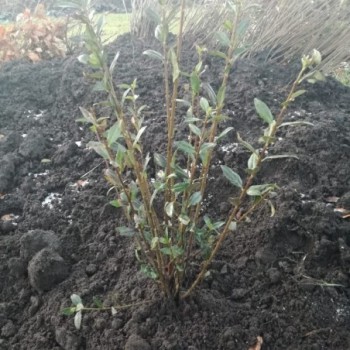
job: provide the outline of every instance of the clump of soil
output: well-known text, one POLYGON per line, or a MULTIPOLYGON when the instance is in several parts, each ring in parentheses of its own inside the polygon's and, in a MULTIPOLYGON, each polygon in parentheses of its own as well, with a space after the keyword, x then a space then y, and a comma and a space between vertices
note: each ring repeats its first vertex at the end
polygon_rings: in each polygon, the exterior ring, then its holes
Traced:
MULTIPOLYGON (((0 263, 0 349, 65 350, 92 349, 199 349, 248 349, 260 335, 264 339, 262 350, 283 349, 331 349, 344 350, 350 348, 350 221, 334 208, 338 205, 348 210, 350 185, 350 90, 331 79, 307 88, 308 92, 292 106, 287 117, 287 121, 304 120, 315 125, 281 128, 278 141, 271 150, 272 154, 295 154, 297 158, 273 160, 265 164, 258 181, 278 183, 280 187, 275 202, 277 213, 271 218, 269 208, 262 208, 229 239, 212 265, 209 276, 191 298, 176 306, 161 298, 156 285, 139 272, 132 242, 116 235, 115 228, 122 219, 121 213, 108 204, 107 185, 101 176, 103 165, 100 158, 85 147, 91 136, 88 130, 74 121, 79 115, 78 106, 90 106, 101 98, 83 78, 83 68, 74 57, 36 63, 14 62, 4 65, 0 71, 0 263), (75 330, 72 318, 62 315, 61 310, 70 304, 69 296, 78 293, 86 305, 92 305, 93 296, 103 300, 105 306, 150 301, 143 305, 122 311, 113 316, 109 313, 84 313, 81 331, 75 330)), ((263 128, 253 109, 253 97, 261 98, 276 112, 297 70, 298 66, 272 65, 255 59, 238 62, 232 73, 225 112, 230 118, 223 127, 232 126, 248 141, 254 143, 263 128)), ((148 126, 143 141, 148 152, 163 151, 166 125, 162 94, 162 73, 157 63, 141 54, 150 46, 125 35, 109 47, 111 57, 117 51, 121 51, 116 76, 117 83, 128 83, 137 77, 141 102, 148 105, 145 121, 148 126)), ((236 137, 233 133, 217 147, 205 205, 206 211, 213 217, 224 218, 228 211, 228 202, 235 192, 221 175, 218 164, 226 164, 242 174, 249 156, 237 143, 236 137)), ((215 87, 219 85, 220 67, 218 61, 208 58, 208 69, 203 77, 215 87)), ((195 59, 193 51, 187 50, 182 61, 189 70, 195 59)), ((179 112, 176 138, 184 138, 186 130, 179 112)))

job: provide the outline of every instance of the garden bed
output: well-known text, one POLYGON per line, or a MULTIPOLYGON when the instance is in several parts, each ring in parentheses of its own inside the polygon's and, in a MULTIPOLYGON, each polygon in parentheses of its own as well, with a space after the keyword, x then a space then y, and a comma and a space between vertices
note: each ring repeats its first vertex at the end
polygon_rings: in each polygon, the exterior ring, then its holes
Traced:
MULTIPOLYGON (((345 210, 350 210, 350 89, 331 79, 307 87, 308 91, 289 110, 287 121, 305 120, 314 124, 281 129, 278 141, 271 151, 276 154, 289 153, 299 157, 267 161, 259 176, 262 182, 275 182, 281 187, 275 200, 277 214, 271 218, 268 208, 262 208, 229 239, 213 264, 204 282, 189 299, 177 306, 161 298, 155 283, 140 273, 131 239, 117 236, 115 228, 124 221, 121 212, 109 205, 108 186, 102 177, 103 163, 93 151, 84 148, 92 136, 88 129, 74 121, 80 116, 79 106, 88 107, 101 99, 83 77, 83 67, 75 57, 32 63, 23 61, 7 63, 0 68, 0 293, 0 349, 70 349, 199 349, 248 349, 260 335, 264 341, 261 350, 284 349, 330 349, 345 350, 350 348, 350 222, 345 210), (75 330, 72 317, 62 315, 61 309, 70 305, 69 296, 74 293, 79 294, 87 306, 93 304, 93 297, 98 297, 106 306, 145 303, 119 312, 113 316, 107 312, 84 313, 81 331, 75 330)), ((287 65, 270 65, 258 59, 239 61, 232 72, 225 111, 230 118, 224 125, 236 128, 216 149, 205 206, 207 213, 219 219, 227 216, 232 188, 221 175, 220 163, 235 169, 243 169, 249 156, 237 143, 235 131, 252 143, 261 132, 263 125, 254 112, 253 97, 258 97, 276 111, 298 69, 298 63, 287 65)), ((147 152, 164 152, 166 123, 162 90, 162 73, 157 63, 141 54, 153 46, 124 35, 108 47, 112 57, 117 50, 121 53, 116 71, 116 83, 129 83, 137 77, 140 99, 149 106, 145 112, 146 131, 142 138, 147 152)), ((208 58, 204 78, 217 88, 221 69, 217 60, 208 58)), ((182 62, 189 70, 195 59, 193 51, 187 49, 182 62)), ((178 114, 177 137, 184 139, 186 129, 178 114)))

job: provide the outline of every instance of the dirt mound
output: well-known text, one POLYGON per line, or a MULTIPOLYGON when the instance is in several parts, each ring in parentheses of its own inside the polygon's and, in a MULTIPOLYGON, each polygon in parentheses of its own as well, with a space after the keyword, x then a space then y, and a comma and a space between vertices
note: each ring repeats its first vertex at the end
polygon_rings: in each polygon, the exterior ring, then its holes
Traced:
MULTIPOLYGON (((264 338, 263 350, 282 349, 330 349, 345 350, 350 348, 350 222, 334 210, 336 200, 343 207, 349 205, 350 177, 350 90, 333 80, 308 87, 308 91, 291 108, 287 117, 288 121, 303 120, 312 122, 315 126, 299 126, 281 129, 279 142, 271 149, 272 154, 294 154, 297 158, 271 160, 260 173, 258 181, 277 182, 281 188, 275 200, 277 212, 271 219, 268 207, 256 213, 251 223, 245 223, 227 242, 212 266, 208 277, 192 297, 177 307, 160 298, 156 286, 139 272, 131 240, 116 236, 115 228, 122 219, 121 213, 109 205, 108 188, 101 175, 103 165, 100 158, 85 147, 91 136, 88 130, 75 122, 79 115, 78 106, 88 106, 101 98, 83 78, 83 68, 74 57, 38 63, 15 62, 6 64, 0 71, 0 233, 0 349, 32 350, 63 349, 155 349, 232 349, 247 350, 260 334, 264 338), (119 312, 114 317, 109 313, 85 313, 81 331, 75 331, 72 319, 62 315, 61 310, 70 304, 69 295, 79 293, 86 305, 92 305, 92 297, 98 297, 107 305, 151 302, 119 312)), ((288 85, 295 75, 297 66, 271 65, 255 60, 244 60, 235 66, 228 92, 226 113, 230 117, 225 126, 232 126, 248 141, 254 142, 263 126, 254 113, 253 98, 258 96, 276 112, 287 91, 288 85)), ((110 46, 111 57, 117 50, 121 52, 117 74, 118 83, 127 83, 137 78, 142 102, 149 106, 146 115, 147 130, 144 139, 146 149, 151 152, 164 150, 165 119, 162 94, 162 74, 158 64, 140 53, 150 46, 125 36, 110 46)), ((218 218, 227 216, 229 199, 233 194, 232 189, 221 175, 219 167, 213 167, 206 203, 207 212, 218 218)), ((216 150, 215 164, 226 164, 239 171, 245 167, 248 155, 237 143, 233 132, 216 150)), ((208 58, 205 77, 215 88, 218 84, 220 73, 217 60, 208 58)), ((178 116, 177 138, 184 138, 185 126, 178 116)), ((186 52, 183 61, 187 67, 195 61, 194 53, 186 52)))

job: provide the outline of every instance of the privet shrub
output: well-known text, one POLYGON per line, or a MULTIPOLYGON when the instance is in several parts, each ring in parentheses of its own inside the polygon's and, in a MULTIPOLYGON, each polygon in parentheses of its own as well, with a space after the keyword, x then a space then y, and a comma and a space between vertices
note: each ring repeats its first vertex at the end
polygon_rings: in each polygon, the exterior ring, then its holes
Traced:
MULTIPOLYGON (((102 19, 94 26, 88 0, 72 0, 67 5, 76 9, 78 18, 86 25, 85 42, 86 53, 79 57, 80 61, 94 70, 90 77, 96 80, 95 89, 105 92, 106 100, 100 103, 110 108, 113 113, 112 117, 98 116, 93 109, 81 109, 82 115, 81 122, 89 124, 97 139, 88 143, 105 161, 106 167, 104 175, 115 195, 112 205, 123 210, 128 224, 117 228, 119 235, 133 237, 136 245, 135 254, 143 272, 158 283, 165 296, 174 300, 188 297, 204 278, 208 268, 228 235, 238 230, 238 225, 252 215, 258 206, 268 203, 273 208, 270 196, 278 187, 273 183, 255 183, 256 176, 267 159, 288 157, 288 155, 268 156, 269 147, 276 142, 276 134, 280 128, 304 122, 283 123, 288 106, 306 90, 297 90, 300 83, 306 79, 319 79, 319 74, 311 69, 321 62, 321 54, 315 49, 311 56, 304 56, 301 61, 301 68, 278 114, 274 115, 265 103, 258 99, 254 100, 257 115, 265 122, 266 127, 260 139, 254 144, 249 144, 238 134, 238 140, 250 153, 246 168, 247 177, 242 179, 240 175, 225 165, 221 166, 223 174, 238 192, 226 221, 218 221, 202 212, 202 205, 206 190, 211 162, 218 141, 226 136, 233 128, 228 128, 219 133, 220 123, 228 118, 223 112, 230 71, 242 50, 237 46, 242 8, 240 1, 228 1, 227 5, 231 13, 231 20, 225 22, 218 36, 222 50, 210 53, 221 58, 223 63, 223 77, 219 89, 215 92, 210 86, 203 90, 201 80, 203 48, 198 48, 198 63, 188 75, 180 66, 185 8, 185 0, 175 9, 164 0, 159 0, 161 12, 148 11, 157 23, 155 35, 162 45, 163 52, 148 50, 143 53, 153 58, 163 67, 167 124, 167 153, 153 155, 158 172, 155 181, 150 181, 149 167, 150 155, 143 152, 142 139, 145 129, 143 113, 144 106, 138 106, 137 82, 115 86, 112 77, 118 66, 118 52, 110 64, 107 63, 107 53, 101 42, 102 19), (175 118, 178 103, 185 104, 188 108, 185 120, 188 126, 188 138, 174 142, 175 118), (183 283, 189 267, 196 260, 202 262, 188 290, 183 290, 183 283), (190 100, 178 100, 180 76, 189 78, 190 100), (179 16, 179 31, 176 43, 170 45, 168 39, 170 27, 176 16, 179 16), (187 159, 185 165, 179 161, 181 155, 187 159)), ((81 319, 82 303, 76 296, 72 296, 74 306, 68 309, 68 313, 81 313, 76 317, 81 319)))

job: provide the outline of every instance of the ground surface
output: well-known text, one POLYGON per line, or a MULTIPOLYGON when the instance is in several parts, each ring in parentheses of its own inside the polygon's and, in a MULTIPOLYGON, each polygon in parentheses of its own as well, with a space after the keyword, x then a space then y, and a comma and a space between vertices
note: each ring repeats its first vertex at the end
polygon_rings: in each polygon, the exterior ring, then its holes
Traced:
MULTIPOLYGON (((155 349, 208 349, 247 350, 259 334, 265 339, 262 349, 346 350, 350 348, 350 221, 341 217, 334 211, 335 205, 350 209, 350 90, 334 80, 308 87, 309 91, 290 110, 287 120, 304 120, 314 123, 313 127, 301 126, 282 129, 272 153, 295 153, 299 159, 284 159, 267 162, 260 176, 261 181, 278 183, 281 187, 275 200, 277 213, 272 219, 267 208, 261 209, 249 224, 244 224, 234 236, 230 237, 211 268, 211 274, 193 296, 177 308, 161 299, 154 284, 139 273, 131 240, 116 236, 115 229, 122 215, 109 205, 106 195, 108 188, 101 176, 103 166, 99 157, 84 147, 92 135, 74 120, 79 117, 78 106, 89 106, 99 98, 83 78, 83 69, 74 56, 66 59, 32 64, 18 62, 6 64, 0 71, 0 245, 0 349, 46 350, 51 349, 155 349), (61 315, 62 308, 70 305, 69 296, 77 292, 87 305, 92 305, 92 298, 97 295, 106 305, 134 303, 149 299, 152 303, 118 312, 115 317, 108 313, 84 314, 82 331, 75 331, 72 318, 61 315)), ((296 70, 287 66, 271 66, 256 60, 247 60, 235 66, 228 94, 227 113, 230 117, 225 126, 234 126, 246 140, 253 142, 264 127, 253 112, 253 97, 260 97, 276 111, 296 70)), ((146 113, 147 130, 144 141, 149 152, 160 151, 164 148, 164 118, 162 94, 162 76, 157 64, 140 53, 151 46, 140 42, 132 42, 126 35, 111 46, 111 54, 120 49, 118 82, 130 82, 137 77, 141 99, 150 106, 146 113)), ((235 194, 215 166, 212 172, 206 210, 217 218, 227 215, 229 197, 235 194)), ((216 151, 215 162, 229 165, 242 174, 248 155, 237 143, 233 132, 216 151)), ((208 59, 208 69, 204 76, 214 87, 218 86, 219 66, 208 59)), ((194 54, 186 54, 183 62, 187 67, 194 58, 194 54)), ((177 137, 186 130, 179 120, 177 137)))

